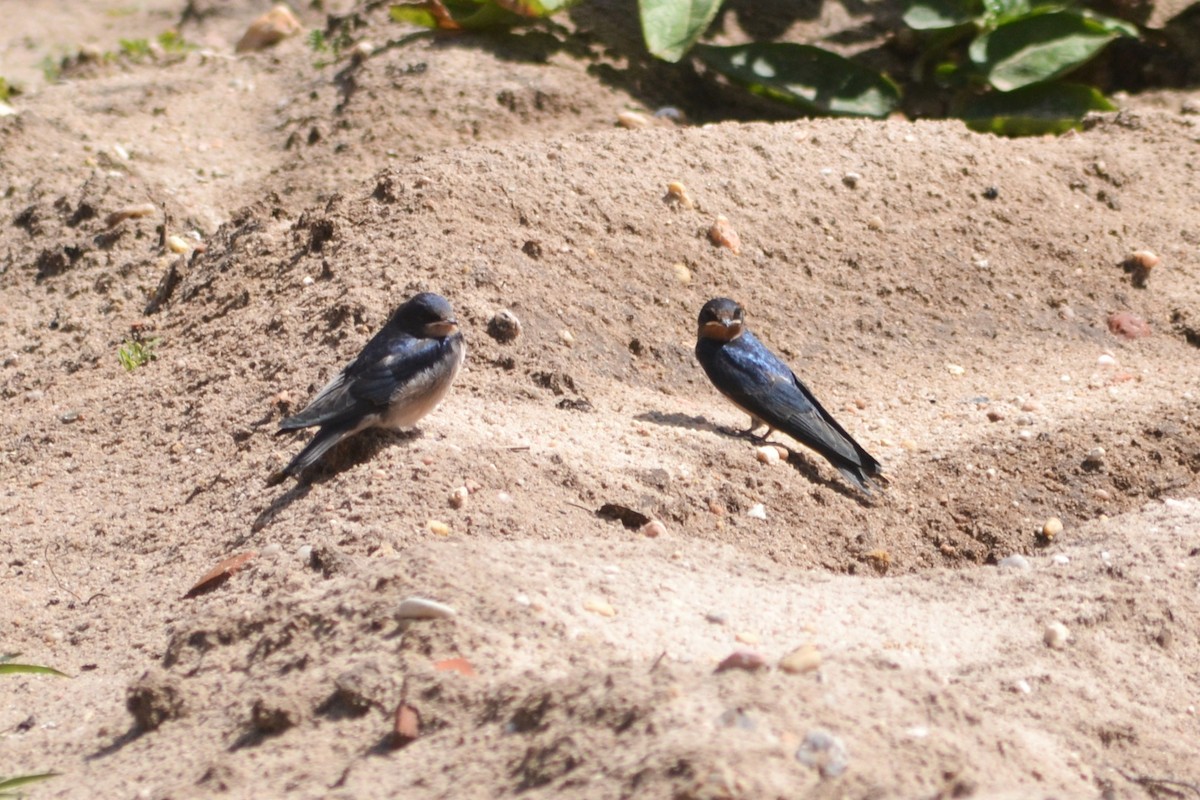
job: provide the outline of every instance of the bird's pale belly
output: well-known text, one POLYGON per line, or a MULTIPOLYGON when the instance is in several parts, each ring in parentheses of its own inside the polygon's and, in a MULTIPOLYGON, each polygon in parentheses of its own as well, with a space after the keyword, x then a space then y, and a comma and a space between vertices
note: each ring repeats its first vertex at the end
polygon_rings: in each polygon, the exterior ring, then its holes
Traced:
POLYGON ((399 396, 394 398, 387 408, 374 424, 380 427, 395 429, 401 429, 411 427, 433 410, 445 397, 462 363, 464 354, 461 349, 453 364, 442 370, 430 370, 410 381, 399 396))

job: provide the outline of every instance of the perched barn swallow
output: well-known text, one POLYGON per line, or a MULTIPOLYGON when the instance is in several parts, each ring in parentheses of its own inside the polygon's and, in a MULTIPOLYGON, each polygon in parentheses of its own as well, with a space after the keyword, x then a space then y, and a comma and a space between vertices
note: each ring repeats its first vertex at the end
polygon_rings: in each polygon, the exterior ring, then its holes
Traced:
POLYGON ((421 292, 400 305, 385 325, 366 345, 357 357, 330 381, 302 411, 281 421, 279 433, 316 426, 321 428, 308 444, 282 471, 289 476, 299 474, 345 437, 371 427, 399 429, 413 425, 437 406, 446 394, 464 359, 465 345, 449 302, 437 294, 421 292))
POLYGON ((714 386, 731 401, 751 417, 751 426, 745 433, 750 434, 764 423, 769 428, 762 440, 774 430, 780 430, 823 456, 849 481, 868 494, 871 480, 881 478, 881 465, 838 424, 788 366, 746 329, 743 310, 733 299, 715 298, 705 304, 700 313, 696 356, 714 386))

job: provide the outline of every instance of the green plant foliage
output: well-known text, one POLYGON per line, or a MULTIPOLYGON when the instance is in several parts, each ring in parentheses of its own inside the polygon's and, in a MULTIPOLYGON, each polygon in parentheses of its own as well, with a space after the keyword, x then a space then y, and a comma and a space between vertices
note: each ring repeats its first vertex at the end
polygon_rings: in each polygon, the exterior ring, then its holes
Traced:
POLYGON ((11 663, 0 663, 0 675, 19 674, 44 674, 64 677, 68 677, 63 673, 53 668, 39 665, 13 664, 11 663))
POLYGON ((535 20, 547 17, 572 5, 576 0, 446 0, 426 0, 422 2, 397 4, 390 7, 389 14, 394 21, 404 22, 432 29, 451 30, 483 30, 508 28, 535 20))
POLYGON ((1082 118, 1090 111, 1113 111, 1116 107, 1094 87, 1064 82, 1043 82, 1010 92, 990 92, 965 106, 960 115, 973 130, 1011 136, 1058 134, 1080 126, 1082 118))
POLYGON ((23 786, 36 782, 45 780, 55 777, 60 773, 48 772, 46 773, 18 776, 10 778, 6 778, 0 777, 0 798, 18 798, 23 796, 21 793, 13 791, 23 786))
POLYGON ((912 28, 926 33, 926 48, 917 62, 916 81, 931 80, 938 89, 971 93, 975 97, 954 104, 963 110, 959 114, 973 129, 1009 135, 1029 135, 1063 131, 1077 126, 1086 112, 1113 108, 1097 89, 1057 81, 1098 55, 1111 41, 1122 36, 1137 37, 1138 29, 1130 23, 1056 3, 1032 3, 1028 0, 916 0, 908 8, 903 19, 912 28))
MULTIPOLYGON (((172 55, 179 55, 195 49, 195 45, 186 42, 178 32, 172 29, 161 34, 154 40, 161 52, 172 55)), ((154 48, 149 40, 142 38, 136 39, 118 39, 120 53, 133 60, 138 61, 146 59, 154 54, 154 48)))
POLYGON ((1096 20, 1074 11, 1033 14, 1019 17, 975 38, 967 49, 970 59, 992 86, 1001 91, 1009 91, 1058 77, 1082 65, 1099 53, 1109 42, 1121 35, 1136 35, 1136 30, 1112 20, 1096 20))
POLYGON ((955 27, 973 22, 983 16, 985 12, 982 2, 975 0, 964 2, 957 0, 919 0, 910 5, 903 16, 904 23, 914 30, 937 30, 955 27))
POLYGON ((157 358, 155 350, 161 339, 155 338, 147 341, 126 341, 117 352, 118 360, 125 369, 130 372, 157 358))
POLYGON ((775 99, 813 113, 821 114, 884 117, 896 108, 900 97, 899 89, 889 78, 856 62, 817 47, 788 43, 757 43, 746 45, 723 47, 702 45, 695 48, 695 53, 705 64, 755 93, 775 99))
POLYGON ((10 97, 12 91, 10 86, 6 79, 0 77, 0 102, 7 101, 10 97))
POLYGON ((669 62, 677 62, 689 51, 711 23, 720 7, 722 0, 639 0, 639 12, 643 34, 647 49, 654 56, 669 62))

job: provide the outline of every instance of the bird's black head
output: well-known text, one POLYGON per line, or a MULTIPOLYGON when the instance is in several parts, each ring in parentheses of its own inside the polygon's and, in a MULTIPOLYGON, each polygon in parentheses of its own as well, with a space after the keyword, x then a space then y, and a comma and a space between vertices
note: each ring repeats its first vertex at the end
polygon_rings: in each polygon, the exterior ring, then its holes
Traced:
POLYGON ((715 298, 708 301, 700 311, 698 321, 698 337, 724 342, 731 341, 742 335, 744 328, 744 311, 738 303, 728 298, 715 298))
POLYGON ((391 318, 391 324, 411 335, 424 338, 444 338, 454 335, 459 329, 451 304, 445 298, 435 293, 423 292, 412 297, 396 309, 391 318))

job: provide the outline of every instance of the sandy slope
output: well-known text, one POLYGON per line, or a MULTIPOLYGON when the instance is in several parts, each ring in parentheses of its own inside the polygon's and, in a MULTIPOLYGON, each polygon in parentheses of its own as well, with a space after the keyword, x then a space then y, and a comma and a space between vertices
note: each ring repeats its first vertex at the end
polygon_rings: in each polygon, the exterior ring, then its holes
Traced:
MULTIPOLYGON (((0 120, 0 316, 2 650, 65 669, 74 679, 6 678, 0 775, 51 768, 63 773, 37 796, 450 797, 1144 796, 1162 779, 1196 783, 1200 444, 1195 389, 1198 314, 1196 118, 1169 110, 1115 115, 1062 139, 1009 141, 971 135, 954 123, 818 121, 621 131, 612 120, 648 95, 611 77, 620 53, 541 48, 545 41, 392 43, 362 63, 318 67, 300 40, 242 59, 228 55, 254 9, 202 6, 181 32, 212 49, 162 63, 109 63, 17 99, 19 115, 0 120), (308 485, 266 481, 304 442, 272 431, 353 355, 401 298, 425 288, 451 297, 468 333, 470 360, 449 400, 410 437, 362 436, 308 485), (721 431, 745 421, 710 388, 691 355, 697 309, 717 293, 741 299, 755 327, 889 471, 888 491, 862 499, 805 450, 778 466, 758 463, 753 445, 721 431), (186 591, 221 558, 249 550, 258 556, 214 592, 184 600, 186 591), (612 502, 662 520, 667 533, 651 539, 593 513, 612 502), (409 595, 431 596, 458 609, 451 620, 401 622, 395 609, 409 595), (159 337, 158 360, 127 374, 115 354, 129 336, 159 337), (1120 266, 1131 251, 1148 246, 1163 258, 1142 288, 1120 266), (823 771, 800 760, 819 730, 845 747, 823 771), (420 712, 420 738, 395 750, 391 735, 398 705, 420 712), (515 343, 494 342, 485 329, 502 307, 524 323, 515 343), (720 213, 739 231, 741 254, 712 246, 706 231, 720 213), (1109 331, 1114 311, 1148 321, 1152 335, 1130 341, 1109 331), (162 236, 197 231, 207 249, 179 258, 163 248, 162 236), (820 655, 816 670, 789 675, 778 659, 807 644, 820 655), (760 653, 765 670, 713 672, 734 650, 760 653), (108 214, 149 200, 158 211, 110 226, 108 214), (686 184, 696 208, 666 201, 668 181, 686 184), (1056 621, 1070 632, 1064 647, 1047 647, 1043 633, 1056 621), (1037 536, 1050 515, 1066 523, 1051 543, 1037 536), (461 656, 473 677, 435 666, 461 656), (1029 569, 995 566, 1020 552, 1029 569)), ((164 2, 120 29, 152 35, 182 11, 164 2)), ((79 42, 110 37, 110 17, 69 14, 79 42)), ((386 43, 396 29, 368 15, 364 37, 386 43)), ((34 27, 21 33, 50 51, 55 43, 34 27)))

